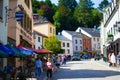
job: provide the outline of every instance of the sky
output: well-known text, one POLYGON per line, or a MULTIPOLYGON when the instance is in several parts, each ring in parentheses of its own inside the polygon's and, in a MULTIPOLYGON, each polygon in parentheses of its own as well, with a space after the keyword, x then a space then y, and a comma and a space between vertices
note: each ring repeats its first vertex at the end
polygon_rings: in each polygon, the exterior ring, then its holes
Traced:
MULTIPOLYGON (((92 0, 93 4, 94 2, 94 7, 97 8, 101 2, 102 1, 104 0, 92 0)), ((58 0, 51 0, 51 2, 57 4, 58 2, 58 0)), ((78 2, 80 0, 75 0, 78 2)), ((110 1, 112 0, 107 0, 110 1)), ((40 0, 40 1, 41 1, 42 0, 40 0)), ((44 1, 45 0, 43 0, 43 1, 44 1)))

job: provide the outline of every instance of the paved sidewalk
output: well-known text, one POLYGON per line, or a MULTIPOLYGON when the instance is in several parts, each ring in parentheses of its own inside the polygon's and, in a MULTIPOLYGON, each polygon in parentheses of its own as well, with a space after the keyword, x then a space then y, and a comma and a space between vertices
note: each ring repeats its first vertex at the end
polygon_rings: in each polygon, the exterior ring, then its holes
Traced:
POLYGON ((103 60, 103 59, 96 61, 93 59, 90 60, 93 61, 94 61, 98 64, 103 65, 103 66, 108 68, 114 71, 119 71, 120 73, 120 66, 118 67, 109 67, 109 63, 104 61, 103 60))

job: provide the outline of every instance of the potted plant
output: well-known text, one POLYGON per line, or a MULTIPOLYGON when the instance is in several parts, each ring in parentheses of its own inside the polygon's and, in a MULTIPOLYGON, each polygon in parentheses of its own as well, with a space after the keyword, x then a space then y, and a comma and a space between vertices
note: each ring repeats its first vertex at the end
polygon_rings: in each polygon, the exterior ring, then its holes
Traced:
POLYGON ((113 37, 113 34, 108 34, 108 37, 113 37))

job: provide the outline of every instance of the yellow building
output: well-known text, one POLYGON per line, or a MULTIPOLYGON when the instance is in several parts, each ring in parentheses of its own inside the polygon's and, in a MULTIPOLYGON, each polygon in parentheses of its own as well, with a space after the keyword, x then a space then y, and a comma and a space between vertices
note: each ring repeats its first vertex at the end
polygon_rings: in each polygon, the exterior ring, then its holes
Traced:
POLYGON ((39 32, 40 32, 48 37, 55 36, 56 36, 56 26, 51 23, 47 21, 41 23, 40 22, 36 23, 34 23, 34 29, 39 32))

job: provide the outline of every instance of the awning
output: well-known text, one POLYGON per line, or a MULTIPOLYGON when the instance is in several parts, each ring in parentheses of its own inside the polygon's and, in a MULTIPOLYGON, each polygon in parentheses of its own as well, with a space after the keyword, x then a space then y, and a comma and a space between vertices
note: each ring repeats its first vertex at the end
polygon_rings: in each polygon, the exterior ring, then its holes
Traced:
POLYGON ((33 55, 34 53, 35 52, 27 48, 22 46, 23 45, 19 45, 19 46, 16 47, 20 50, 20 52, 26 55, 33 55))
POLYGON ((9 55, 1 50, 0 51, 0 58, 8 58, 9 55))
POLYGON ((53 52, 51 51, 43 48, 41 49, 36 50, 36 53, 39 54, 51 54, 53 52))
POLYGON ((14 57, 25 57, 25 54, 22 53, 14 46, 7 44, 6 46, 10 48, 15 52, 14 57))
POLYGON ((14 51, 5 45, 0 45, 0 50, 6 53, 11 56, 13 56, 15 54, 14 51))

